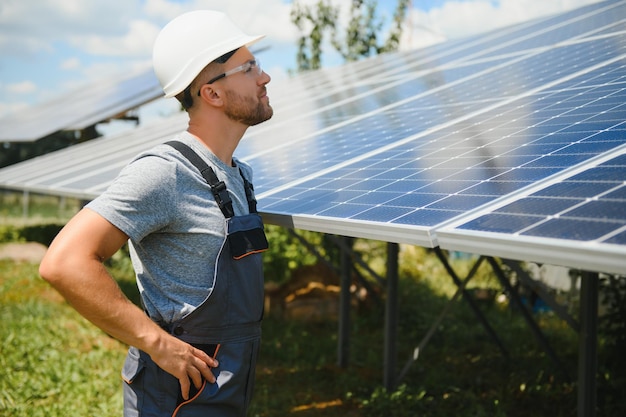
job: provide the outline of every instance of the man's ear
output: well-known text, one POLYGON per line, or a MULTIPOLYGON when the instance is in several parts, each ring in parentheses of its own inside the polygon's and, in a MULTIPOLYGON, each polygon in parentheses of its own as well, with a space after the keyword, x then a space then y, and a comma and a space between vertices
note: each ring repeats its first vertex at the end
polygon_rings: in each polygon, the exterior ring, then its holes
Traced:
POLYGON ((219 88, 215 88, 210 84, 204 84, 200 89, 200 98, 208 103, 214 106, 222 106, 222 92, 219 88))

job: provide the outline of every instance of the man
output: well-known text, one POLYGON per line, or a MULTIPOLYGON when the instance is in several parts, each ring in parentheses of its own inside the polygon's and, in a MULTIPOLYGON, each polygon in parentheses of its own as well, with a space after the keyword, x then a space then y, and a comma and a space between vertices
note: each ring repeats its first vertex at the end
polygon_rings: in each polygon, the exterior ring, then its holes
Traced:
POLYGON ((154 69, 167 97, 176 97, 189 114, 189 128, 177 136, 174 142, 160 145, 136 157, 120 174, 106 192, 91 202, 69 222, 54 240, 40 266, 40 275, 58 290, 78 312, 110 335, 131 346, 123 368, 125 416, 244 416, 250 401, 259 342, 263 300, 263 279, 260 252, 268 248, 251 185, 251 168, 232 156, 247 127, 269 120, 273 113, 265 89, 270 80, 247 47, 263 37, 245 35, 224 14, 205 10, 183 14, 164 27, 155 41, 153 56, 154 69), (129 302, 102 264, 128 241, 144 310, 129 302))

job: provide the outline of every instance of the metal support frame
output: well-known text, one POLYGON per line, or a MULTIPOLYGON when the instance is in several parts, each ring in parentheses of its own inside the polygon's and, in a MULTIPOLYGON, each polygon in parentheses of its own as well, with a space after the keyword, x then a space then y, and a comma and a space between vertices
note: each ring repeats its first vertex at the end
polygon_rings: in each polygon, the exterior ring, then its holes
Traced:
POLYGON ((521 301, 517 292, 512 286, 506 277, 499 264, 491 257, 480 257, 474 265, 465 280, 460 279, 448 261, 446 256, 441 249, 435 247, 435 253, 458 288, 455 294, 449 301, 444 310, 436 320, 420 343, 414 350, 412 357, 408 360, 406 364, 398 378, 398 382, 405 376, 413 362, 417 360, 418 356, 430 339, 436 328, 448 312, 452 303, 462 294, 465 300, 466 300, 478 319, 500 349, 505 357, 509 357, 508 352, 498 337, 495 331, 489 324, 472 297, 465 289, 466 285, 476 272, 482 261, 486 258, 502 285, 506 291, 510 294, 511 298, 522 314, 534 335, 547 353, 555 363, 559 371, 564 375, 567 380, 571 380, 566 369, 561 363, 548 341, 526 308, 521 301))
MULTIPOLYGON (((504 264, 513 269, 526 285, 537 291, 559 317, 566 322, 575 331, 579 333, 578 359, 578 374, 577 413, 578 417, 595 417, 597 413, 597 389, 596 385, 597 363, 597 334, 599 282, 599 274, 595 272, 581 272, 580 307, 580 318, 578 322, 550 296, 542 291, 542 287, 537 285, 519 265, 519 263, 509 260, 502 260, 504 264)), ((553 352, 551 356, 557 356, 553 352)))
POLYGON ((571 380, 569 374, 564 366, 563 366, 556 353, 552 348, 549 342, 522 301, 516 289, 512 286, 499 265, 493 257, 487 257, 488 261, 501 284, 507 292, 517 308, 524 318, 533 334, 545 351, 555 364, 560 373, 564 376, 567 381, 571 380))
POLYGON ((297 233, 291 228, 287 228, 288 233, 298 240, 302 244, 306 247, 308 251, 312 253, 318 260, 322 262, 328 267, 336 272, 340 275, 341 271, 334 265, 329 261, 311 244, 304 238, 297 233))
POLYGON ((581 278, 580 313, 580 319, 581 323, 579 336, 578 371, 578 417, 595 417, 597 412, 596 408, 597 400, 596 384, 597 362, 597 327, 598 305, 599 277, 598 273, 583 272, 581 278))
POLYGON ((398 307, 398 263, 399 245, 396 243, 387 243, 387 299, 385 307, 385 325, 384 348, 384 362, 383 381, 384 387, 388 390, 392 390, 396 383, 396 377, 395 373, 397 357, 398 307))
POLYGON ((443 319, 449 312, 454 302, 456 302, 464 290, 467 284, 473 277, 484 260, 485 256, 480 256, 478 260, 474 264, 465 279, 458 288, 453 296, 448 301, 440 314, 431 326, 419 344, 413 351, 413 355, 409 358, 397 379, 396 384, 405 377, 413 363, 418 359, 419 355, 428 343, 443 319))
MULTIPOLYGON (((350 255, 353 261, 364 268, 364 269, 382 285, 384 284, 384 280, 361 259, 357 256, 350 246, 344 243, 343 239, 332 235, 328 235, 329 239, 338 246, 340 250, 350 255)), ((287 229, 292 236, 300 241, 319 261, 324 263, 329 268, 341 276, 341 269, 334 265, 327 259, 311 244, 304 238, 297 233, 292 229, 287 229)), ((352 270, 359 282, 368 292, 373 295, 376 302, 380 302, 380 300, 370 284, 368 282, 357 269, 353 268, 352 270)))
POLYGON ((348 244, 352 238, 348 239, 344 238, 340 238, 336 236, 328 235, 329 239, 334 243, 344 252, 350 255, 353 261, 358 265, 368 272, 380 285, 385 285, 385 280, 378 275, 369 265, 358 256, 357 257, 351 245, 348 244))
POLYGON ((23 219, 25 220, 27 219, 29 214, 30 198, 30 192, 26 190, 24 190, 22 194, 22 211, 23 219))
POLYGON ((562 305, 558 304, 552 295, 548 293, 548 292, 541 283, 531 278, 527 272, 521 267, 519 262, 506 259, 501 259, 502 263, 515 272, 516 275, 521 282, 537 293, 544 302, 556 313, 558 317, 565 321, 571 328, 577 332, 580 332, 580 325, 578 321, 568 313, 568 312, 562 305))
POLYGON ((467 301, 470 307, 478 319, 492 339, 500 349, 505 357, 509 357, 509 353, 497 335, 495 331, 488 322, 473 298, 465 289, 464 286, 458 276, 449 263, 447 258, 443 252, 438 246, 434 250, 437 256, 454 282, 457 287, 461 289, 462 288, 461 292, 465 301, 467 301))
MULTIPOLYGON (((349 362, 350 326, 350 317, 351 295, 350 291, 352 266, 350 253, 343 250, 341 252, 341 273, 340 278, 341 282, 339 314, 338 358, 338 365, 343 368, 347 367, 349 362)), ((347 240, 352 238, 343 238, 347 240)))
MULTIPOLYGON (((371 270, 361 259, 356 256, 349 243, 350 238, 333 237, 333 241, 338 245, 342 253, 340 270, 341 282, 338 352, 338 365, 347 368, 349 359, 350 325, 351 275, 354 270, 351 261, 358 263, 371 273, 380 284, 386 283, 387 293, 385 311, 385 332, 383 381, 385 389, 392 390, 402 380, 425 347, 454 302, 462 295, 492 338, 505 356, 510 355, 489 324, 465 287, 476 273, 481 263, 487 259, 494 272, 503 286, 509 293, 526 320, 535 336, 564 375, 568 374, 536 323, 521 301, 517 293, 494 258, 481 256, 474 264, 465 279, 461 280, 451 266, 446 256, 439 247, 434 248, 435 253, 456 285, 457 290, 414 351, 396 379, 395 374, 397 351, 398 304, 398 243, 388 243, 387 252, 387 276, 385 281, 371 270)), ((523 282, 544 297, 553 310, 575 330, 579 332, 578 393, 578 417, 595 417, 597 413, 596 375, 597 371, 597 328, 599 273, 582 272, 580 308, 580 323, 575 320, 550 297, 542 289, 516 262, 509 260, 500 260, 503 264, 512 269, 523 282)), ((326 259, 300 236, 291 230, 293 235, 303 242, 319 259, 330 265, 326 259)))

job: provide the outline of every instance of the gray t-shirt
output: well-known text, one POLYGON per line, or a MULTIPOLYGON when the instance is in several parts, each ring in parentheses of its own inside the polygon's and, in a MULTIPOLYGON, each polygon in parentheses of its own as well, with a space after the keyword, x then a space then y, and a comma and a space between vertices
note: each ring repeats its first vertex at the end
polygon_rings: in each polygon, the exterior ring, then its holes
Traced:
MULTIPOLYGON (((204 301, 209 294, 213 281, 216 258, 225 237, 226 220, 216 203, 209 186, 200 173, 185 157, 169 145, 161 144, 139 155, 125 167, 107 190, 86 206, 102 216, 129 236, 131 257, 143 303, 149 314, 156 320, 168 323, 179 319, 192 311, 204 301)), ((235 215, 246 215, 249 211, 240 167, 248 181, 252 182, 252 170, 248 165, 234 158, 234 166, 227 166, 187 132, 183 132, 174 139, 187 144, 211 166, 220 180, 224 181, 231 197, 235 215)))

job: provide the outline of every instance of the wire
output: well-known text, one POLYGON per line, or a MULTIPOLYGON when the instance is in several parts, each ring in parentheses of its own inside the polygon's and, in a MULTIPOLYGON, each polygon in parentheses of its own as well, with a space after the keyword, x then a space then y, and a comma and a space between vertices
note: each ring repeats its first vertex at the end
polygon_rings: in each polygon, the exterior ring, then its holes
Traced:
POLYGON ((201 387, 196 394, 196 395, 178 405, 178 406, 174 411, 171 417, 175 417, 179 411, 182 407, 183 406, 190 403, 199 397, 199 396, 202 392, 206 386, 207 381, 203 379, 203 383, 201 387))
MULTIPOLYGON (((173 413, 171 417, 175 417, 183 406, 192 402, 198 398, 205 388, 207 383, 206 379, 203 379, 203 382, 201 387, 195 395, 191 398, 183 402, 177 406, 173 413)), ((212 358, 215 359, 220 348, 221 344, 217 344, 217 345, 212 358)))

